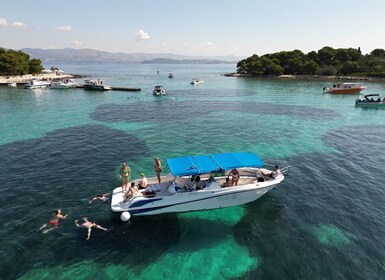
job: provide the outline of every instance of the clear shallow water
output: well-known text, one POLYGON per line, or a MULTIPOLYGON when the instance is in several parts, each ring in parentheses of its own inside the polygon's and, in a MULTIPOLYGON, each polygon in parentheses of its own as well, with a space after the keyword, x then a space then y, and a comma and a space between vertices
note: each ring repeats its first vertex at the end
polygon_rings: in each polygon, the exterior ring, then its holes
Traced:
MULTIPOLYGON (((321 95, 326 82, 318 81, 287 81, 227 78, 219 74, 236 71, 234 65, 58 65, 67 72, 90 75, 114 86, 141 87, 141 93, 119 92, 94 93, 81 90, 49 90, 33 91, 0 87, 0 222, 0 277, 6 279, 125 279, 129 278, 148 279, 378 279, 385 278, 385 219, 384 164, 385 158, 385 110, 354 108, 354 96, 321 95), (152 157, 157 154, 164 161, 168 157, 229 151, 253 151, 265 159, 285 159, 291 166, 290 173, 282 184, 257 201, 244 206, 212 211, 131 219, 130 223, 122 223, 111 215, 108 204, 98 203, 88 204, 89 198, 99 192, 108 192, 119 183, 117 174, 121 161, 128 161, 136 178, 142 171, 152 177, 152 157), (109 233, 93 230, 91 241, 85 241, 86 232, 76 229, 73 221, 85 216, 110 229, 109 233), (55 230, 43 235, 39 228, 51 218, 51 212, 58 207, 70 216, 55 230), (151 93, 155 84, 162 84, 170 95, 164 98, 154 98, 151 93), (204 79, 206 84, 195 86, 188 84, 194 76, 204 79), (175 79, 168 79, 168 72, 174 72, 175 79)), ((367 93, 385 93, 385 84, 367 83, 367 93)))

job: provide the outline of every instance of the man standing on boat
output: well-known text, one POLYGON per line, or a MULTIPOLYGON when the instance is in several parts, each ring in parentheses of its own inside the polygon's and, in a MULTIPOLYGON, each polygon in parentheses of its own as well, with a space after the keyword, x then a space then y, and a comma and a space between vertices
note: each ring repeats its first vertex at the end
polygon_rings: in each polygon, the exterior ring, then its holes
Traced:
POLYGON ((154 160, 154 166, 156 175, 158 179, 158 183, 161 183, 160 173, 161 171, 161 162, 159 158, 157 157, 155 157, 154 160))
POLYGON ((121 169, 120 170, 120 177, 122 184, 122 191, 124 194, 127 189, 128 191, 128 184, 130 179, 131 171, 129 166, 125 163, 123 163, 123 165, 121 169))

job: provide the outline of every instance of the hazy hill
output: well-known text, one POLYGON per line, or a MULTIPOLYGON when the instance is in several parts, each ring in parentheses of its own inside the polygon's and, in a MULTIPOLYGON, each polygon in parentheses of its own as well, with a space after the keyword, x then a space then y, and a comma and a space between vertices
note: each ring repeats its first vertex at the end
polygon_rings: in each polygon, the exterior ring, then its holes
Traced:
POLYGON ((33 58, 37 58, 41 60, 43 64, 46 63, 60 63, 64 62, 87 63, 145 63, 167 63, 171 64, 178 63, 182 63, 186 64, 191 63, 201 63, 205 64, 210 63, 235 63, 244 58, 233 56, 201 57, 197 56, 187 56, 172 54, 157 53, 153 54, 141 53, 113 53, 89 49, 74 49, 70 48, 62 49, 39 49, 25 48, 20 50, 28 54, 33 58))

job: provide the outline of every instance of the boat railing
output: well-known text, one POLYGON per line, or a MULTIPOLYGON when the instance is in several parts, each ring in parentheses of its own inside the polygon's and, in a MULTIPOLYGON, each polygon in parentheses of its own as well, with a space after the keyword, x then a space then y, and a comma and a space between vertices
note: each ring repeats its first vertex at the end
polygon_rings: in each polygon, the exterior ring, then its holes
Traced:
POLYGON ((275 166, 278 166, 281 171, 282 174, 286 175, 290 167, 286 161, 284 160, 269 160, 264 162, 266 167, 271 167, 273 170, 275 166))

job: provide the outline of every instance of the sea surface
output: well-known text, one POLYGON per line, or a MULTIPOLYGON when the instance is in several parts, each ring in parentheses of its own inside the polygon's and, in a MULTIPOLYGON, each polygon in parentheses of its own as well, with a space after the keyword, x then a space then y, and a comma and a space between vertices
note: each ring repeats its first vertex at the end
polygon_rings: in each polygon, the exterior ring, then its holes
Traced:
MULTIPOLYGON (((59 90, 28 90, 21 88, 0 87, 0 278, 5 279, 385 279, 385 110, 354 108, 355 95, 337 96, 322 93, 322 87, 331 85, 333 81, 257 79, 226 77, 221 74, 237 71, 235 65, 64 64, 56 66, 68 73, 82 74, 98 79, 111 86, 141 88, 140 92, 113 91, 98 93, 81 89, 59 90), (123 161, 129 164, 135 178, 143 171, 148 177, 153 177, 153 156, 159 156, 163 164, 163 173, 168 173, 166 158, 172 157, 251 150, 266 161, 285 160, 290 166, 289 173, 281 184, 260 199, 246 205, 218 210, 134 218, 124 223, 111 214, 108 203, 88 201, 98 193, 107 193, 119 185, 118 171, 123 161), (106 232, 94 229, 90 240, 86 241, 86 231, 77 229, 73 221, 85 216, 110 230, 106 232), (44 234, 41 228, 59 207, 68 216, 58 228, 44 234), (155 85, 163 85, 169 95, 164 97, 153 97, 152 90, 155 85), (205 83, 198 86, 189 85, 192 78, 204 79, 205 83), (175 79, 167 78, 171 71, 175 79)), ((385 93, 385 84, 366 82, 366 93, 385 93)))

